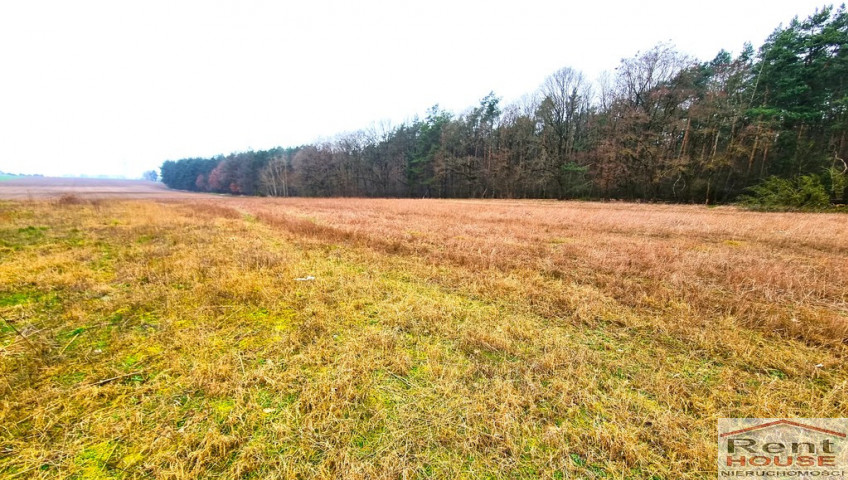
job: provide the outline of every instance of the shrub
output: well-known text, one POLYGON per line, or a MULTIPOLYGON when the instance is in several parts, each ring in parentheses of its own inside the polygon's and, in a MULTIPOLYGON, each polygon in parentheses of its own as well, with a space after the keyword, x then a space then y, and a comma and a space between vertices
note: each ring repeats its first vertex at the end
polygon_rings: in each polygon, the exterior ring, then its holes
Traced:
POLYGON ((829 174, 831 198, 834 200, 834 203, 848 203, 848 195, 846 195, 846 188, 848 188, 848 174, 846 174, 848 167, 844 170, 833 168, 829 169, 829 174))
POLYGON ((794 179, 787 179, 774 176, 768 178, 758 185, 748 188, 751 194, 740 197, 741 204, 751 207, 765 209, 784 209, 788 208, 807 209, 822 209, 828 207, 830 203, 830 195, 822 182, 820 177, 816 175, 805 175, 794 179))

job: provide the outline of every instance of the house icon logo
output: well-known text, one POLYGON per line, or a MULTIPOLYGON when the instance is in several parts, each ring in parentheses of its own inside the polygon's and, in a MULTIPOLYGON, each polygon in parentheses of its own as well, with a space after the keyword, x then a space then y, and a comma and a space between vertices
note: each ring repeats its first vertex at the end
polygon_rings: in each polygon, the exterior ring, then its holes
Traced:
POLYGON ((844 478, 848 472, 848 419, 841 418, 775 419, 731 419, 725 418, 718 421, 718 467, 719 477, 779 476, 784 477, 831 477, 844 478))

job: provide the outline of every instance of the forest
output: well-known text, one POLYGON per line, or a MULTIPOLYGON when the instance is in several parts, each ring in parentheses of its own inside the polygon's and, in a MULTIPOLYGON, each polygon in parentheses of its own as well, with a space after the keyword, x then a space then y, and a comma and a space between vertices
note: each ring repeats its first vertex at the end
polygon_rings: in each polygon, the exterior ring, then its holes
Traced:
POLYGON ((803 20, 797 18, 775 30, 758 50, 748 43, 735 57, 723 49, 710 61, 698 61, 665 42, 621 61, 615 70, 592 82, 579 71, 566 66, 550 75, 537 90, 508 105, 492 91, 459 115, 433 105, 424 116, 392 127, 376 127, 339 135, 330 141, 294 147, 236 153, 225 156, 164 161, 160 179, 170 188, 194 191, 273 196, 343 196, 374 197, 616 199, 714 204, 746 199, 757 204, 779 203, 813 207, 846 202, 846 133, 848 126, 848 15, 844 5, 824 7, 803 20))

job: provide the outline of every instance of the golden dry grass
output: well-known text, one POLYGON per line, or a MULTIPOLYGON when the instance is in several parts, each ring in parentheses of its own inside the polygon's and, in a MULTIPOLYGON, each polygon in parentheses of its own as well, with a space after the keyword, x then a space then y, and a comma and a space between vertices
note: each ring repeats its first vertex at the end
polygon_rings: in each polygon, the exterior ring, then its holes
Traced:
POLYGON ((551 202, 317 199, 200 198, 168 201, 6 202, 0 209, 0 477, 17 478, 581 478, 688 479, 715 477, 715 420, 720 417, 848 417, 847 329, 848 223, 841 215, 752 213, 730 208, 551 202))

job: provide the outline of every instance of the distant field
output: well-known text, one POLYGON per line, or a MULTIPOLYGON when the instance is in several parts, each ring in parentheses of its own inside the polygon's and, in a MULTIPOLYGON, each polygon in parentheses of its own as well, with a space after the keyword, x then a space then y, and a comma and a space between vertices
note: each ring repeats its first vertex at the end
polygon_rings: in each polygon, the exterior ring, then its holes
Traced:
POLYGON ((716 477, 716 420, 720 417, 848 417, 848 225, 843 214, 757 214, 732 208, 576 202, 323 199, 269 199, 192 195, 156 190, 151 199, 125 198, 93 183, 76 187, 77 197, 56 197, 57 189, 32 194, 34 200, 0 202, 0 478, 472 478, 703 479, 716 477))
POLYGON ((21 200, 32 199, 53 198, 66 194, 72 194, 91 199, 96 198, 100 199, 115 198, 178 198, 193 196, 189 193, 172 191, 159 183, 137 180, 111 180, 84 178, 19 177, 13 176, 0 176, 0 199, 16 199, 21 200))

